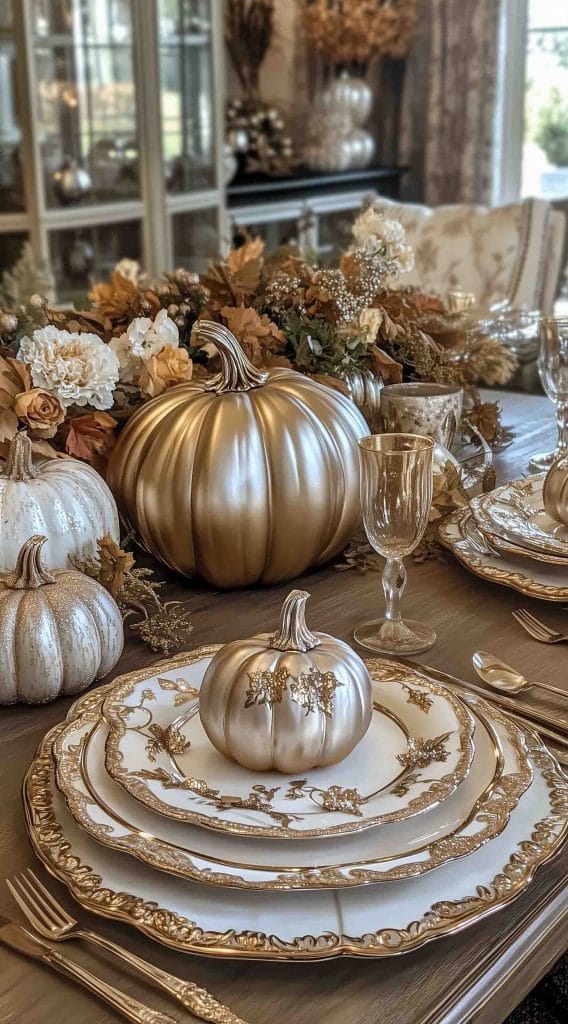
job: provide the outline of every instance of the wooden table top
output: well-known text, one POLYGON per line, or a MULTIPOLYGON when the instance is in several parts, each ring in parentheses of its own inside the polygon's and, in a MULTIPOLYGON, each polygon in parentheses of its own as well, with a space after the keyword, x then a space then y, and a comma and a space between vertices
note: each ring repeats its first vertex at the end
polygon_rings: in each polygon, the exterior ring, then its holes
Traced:
MULTIPOLYGON (((565 850, 539 871, 529 890, 509 907, 457 935, 434 941, 415 953, 382 961, 339 960, 309 965, 207 960, 171 952, 127 927, 90 916, 89 925, 159 965, 205 985, 251 1024, 465 1024, 471 1020, 496 1024, 505 1017, 568 946, 568 858, 565 850)), ((568 655, 566 646, 547 647, 530 639, 511 617, 512 610, 524 605, 554 626, 567 628, 567 614, 561 607, 528 599, 503 587, 486 583, 469 574, 447 554, 446 560, 408 566, 409 578, 403 613, 432 623, 438 632, 438 644, 418 660, 474 682, 470 656, 475 649, 488 649, 521 668, 528 675, 568 688, 568 655)), ((62 700, 44 707, 0 709, 0 879, 35 863, 24 827, 20 790, 24 773, 43 734, 66 714, 70 701, 62 700)), ((70 982, 2 948, 0 955, 0 1024, 110 1024, 119 1018, 70 982)), ((195 645, 232 640, 276 623, 278 608, 289 586, 221 594, 171 577, 167 596, 184 600, 193 617, 195 645)), ((338 572, 331 567, 307 574, 300 584, 311 592, 311 624, 348 640, 356 622, 380 612, 383 599, 378 575, 338 572)), ((555 434, 552 408, 547 399, 510 394, 501 396, 505 421, 517 431, 513 445, 496 459, 499 481, 524 474, 530 454, 551 447, 555 434)), ((191 1019, 161 995, 80 944, 69 944, 65 951, 104 974, 107 979, 180 1020, 191 1019)), ((115 674, 123 673, 158 661, 132 634, 115 674)), ((50 880, 54 893, 85 923, 89 916, 76 907, 64 887, 50 880)), ((0 881, 0 914, 19 916, 5 886, 0 881)))

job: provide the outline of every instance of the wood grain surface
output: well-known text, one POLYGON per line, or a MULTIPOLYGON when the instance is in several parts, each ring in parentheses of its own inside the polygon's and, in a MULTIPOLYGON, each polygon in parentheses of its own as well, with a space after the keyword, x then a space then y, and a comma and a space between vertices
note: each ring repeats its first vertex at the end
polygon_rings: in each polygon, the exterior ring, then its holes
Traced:
MULTIPOLYGON (((49 880, 54 892, 80 919, 155 963, 205 985, 251 1024, 465 1024, 470 1021, 498 1024, 568 945, 568 859, 565 849, 541 870, 527 892, 508 908, 457 935, 432 942, 417 953, 381 961, 340 960, 312 965, 217 961, 177 954, 125 927, 91 917, 75 907, 63 886, 49 880)), ((448 553, 444 560, 411 565, 404 609, 406 616, 431 622, 438 632, 438 644, 418 660, 474 682, 471 653, 480 647, 500 655, 528 675, 568 688, 568 646, 547 647, 528 638, 510 614, 523 605, 555 627, 568 627, 567 609, 525 598, 508 589, 481 581, 459 566, 448 553)), ((70 701, 61 700, 45 707, 0 709, 0 914, 19 917, 2 878, 35 863, 25 832, 21 803, 21 781, 40 740, 49 727, 64 717, 70 701)), ((118 1019, 112 1012, 67 981, 0 947, 0 1023, 7 1024, 108 1024, 118 1019)), ((167 597, 183 600, 193 619, 195 644, 226 641, 276 626, 278 608, 289 586, 219 594, 160 572, 168 580, 167 597)), ((311 592, 310 624, 349 641, 355 623, 380 612, 382 599, 379 576, 337 571, 330 567, 304 575, 300 585, 311 592)), ((526 473, 529 454, 552 446, 555 434, 551 404, 544 398, 503 395, 504 420, 516 430, 515 443, 497 459, 499 481, 526 473)), ((191 1020, 169 1001, 88 948, 67 943, 66 952, 105 975, 107 979, 180 1020, 191 1020)), ((115 675, 159 661, 131 634, 115 675)), ((562 702, 526 695, 527 704, 535 702, 568 720, 562 702)), ((309 930, 309 921, 298 921, 299 933, 309 930)))

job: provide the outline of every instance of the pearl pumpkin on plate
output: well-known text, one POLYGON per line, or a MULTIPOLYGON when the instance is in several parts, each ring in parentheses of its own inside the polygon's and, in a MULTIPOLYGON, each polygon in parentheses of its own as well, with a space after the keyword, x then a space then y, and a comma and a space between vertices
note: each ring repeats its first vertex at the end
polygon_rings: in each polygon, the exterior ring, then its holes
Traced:
POLYGON ((204 676, 200 690, 199 713, 205 731, 217 750, 251 770, 275 770, 288 774, 304 772, 315 766, 331 765, 344 759, 364 736, 370 724, 373 701, 372 683, 364 662, 346 643, 324 633, 309 631, 305 619, 305 604, 309 597, 308 592, 293 590, 282 604, 280 629, 274 634, 259 634, 249 639, 226 644, 213 658, 204 676))
POLYGON ((109 459, 108 480, 124 517, 150 552, 175 571, 187 577, 200 576, 216 587, 227 588, 273 583, 295 577, 311 565, 327 562, 347 544, 360 518, 358 440, 369 432, 364 419, 349 398, 290 369, 259 370, 250 363, 233 334, 220 324, 202 320, 195 326, 199 337, 216 345, 222 369, 214 378, 184 382, 147 403, 129 419, 109 459))

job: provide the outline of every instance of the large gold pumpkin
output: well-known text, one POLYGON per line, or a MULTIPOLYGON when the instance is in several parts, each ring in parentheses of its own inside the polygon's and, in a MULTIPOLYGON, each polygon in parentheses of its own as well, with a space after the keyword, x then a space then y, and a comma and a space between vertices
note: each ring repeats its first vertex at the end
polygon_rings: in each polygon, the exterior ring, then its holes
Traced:
POLYGON ((225 327, 206 320, 198 324, 199 335, 215 343, 222 365, 217 377, 180 384, 146 404, 129 420, 112 454, 107 479, 125 517, 151 553, 182 576, 200 576, 219 589, 273 583, 299 575, 312 564, 324 563, 340 551, 350 539, 359 520, 359 475, 357 440, 369 432, 363 417, 346 397, 290 369, 257 370, 247 359, 234 336, 225 327))
POLYGON ((219 751, 251 770, 275 770, 288 774, 302 773, 315 766, 335 764, 347 756, 366 733, 372 716, 372 683, 364 662, 346 643, 323 633, 312 633, 305 623, 305 604, 310 594, 295 589, 288 595, 282 607, 280 630, 275 634, 260 634, 249 639, 226 644, 213 658, 202 681, 199 706, 200 718, 210 740, 219 751))

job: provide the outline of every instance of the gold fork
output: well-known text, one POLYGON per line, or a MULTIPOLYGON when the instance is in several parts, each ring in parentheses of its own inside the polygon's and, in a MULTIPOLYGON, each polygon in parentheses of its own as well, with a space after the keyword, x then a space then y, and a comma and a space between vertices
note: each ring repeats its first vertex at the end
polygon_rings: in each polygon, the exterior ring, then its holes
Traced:
POLYGON ((135 969, 177 1001, 196 1017, 211 1024, 247 1024, 243 1020, 212 996, 205 988, 179 978, 155 966, 101 935, 89 930, 80 928, 79 924, 58 902, 55 898, 42 884, 29 868, 26 873, 6 882, 9 890, 30 923, 39 934, 53 941, 65 941, 71 939, 81 939, 96 945, 114 954, 122 961, 135 969))
POLYGON ((520 609, 512 612, 513 617, 532 638, 547 644, 552 644, 564 642, 568 642, 568 635, 552 630, 526 609, 520 609))

